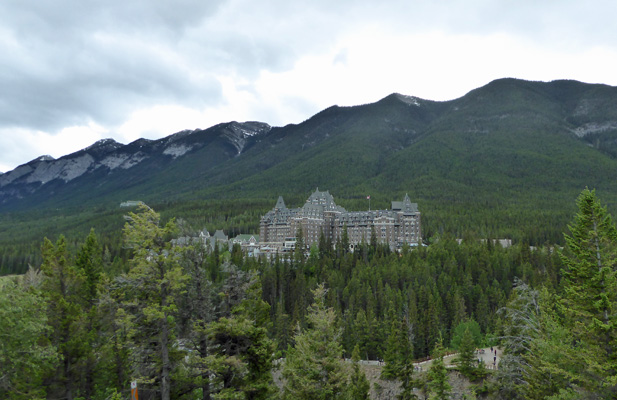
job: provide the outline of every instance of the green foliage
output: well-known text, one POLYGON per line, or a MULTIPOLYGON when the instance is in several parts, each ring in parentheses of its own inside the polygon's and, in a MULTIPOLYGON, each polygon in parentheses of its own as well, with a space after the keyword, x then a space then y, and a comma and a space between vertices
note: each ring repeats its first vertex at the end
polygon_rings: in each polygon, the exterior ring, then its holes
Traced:
POLYGON ((82 376, 82 363, 86 352, 87 334, 83 321, 84 303, 84 286, 85 276, 74 264, 67 249, 65 238, 61 235, 55 245, 46 238, 42 246, 43 260, 41 267, 44 277, 41 289, 47 301, 47 315, 50 327, 49 340, 57 349, 62 361, 58 366, 54 374, 48 377, 49 381, 48 394, 71 398, 77 394, 79 388, 76 384, 82 376))
POLYGON ((171 245, 171 238, 175 230, 174 222, 169 222, 163 227, 159 227, 160 215, 146 206, 142 206, 139 213, 129 213, 124 231, 126 244, 133 252, 128 273, 121 278, 122 287, 117 292, 122 308, 126 311, 124 323, 131 324, 130 338, 135 349, 135 355, 141 360, 135 373, 145 382, 157 381, 162 400, 168 400, 170 396, 172 371, 176 366, 180 355, 173 350, 176 346, 176 318, 178 314, 177 301, 186 284, 187 277, 181 268, 179 250, 171 245))
POLYGON ((509 354, 500 365, 500 375, 506 375, 512 384, 500 389, 509 392, 511 398, 581 398, 592 397, 609 398, 615 390, 616 378, 615 350, 617 321, 614 311, 617 305, 615 272, 617 237, 615 226, 610 216, 595 197, 595 192, 585 189, 577 199, 579 210, 569 228, 570 234, 565 235, 567 247, 560 254, 564 265, 563 278, 557 294, 546 288, 536 292, 522 285, 507 309, 507 329, 511 335, 506 343, 509 354))
POLYGON ((233 307, 230 317, 222 317, 210 324, 207 329, 210 348, 210 355, 207 362, 210 372, 215 378, 211 380, 212 388, 219 391, 216 398, 236 398, 260 400, 271 398, 275 391, 272 379, 271 371, 273 367, 272 360, 274 345, 267 335, 268 312, 269 306, 261 300, 261 292, 257 281, 254 276, 249 276, 246 291, 240 297, 245 297, 238 305, 233 307))
POLYGON ((0 397, 7 399, 24 400, 45 397, 46 393, 43 383, 44 376, 53 370, 60 360, 55 347, 43 339, 48 329, 45 308, 46 304, 39 292, 33 289, 29 290, 11 281, 0 282, 0 347, 0 397))
MULTIPOLYGON (((24 332, 25 343, 35 343, 29 356, 7 364, 12 386, 29 395, 12 394, 16 399, 30 396, 107 398, 126 389, 129 381, 137 377, 144 392, 164 394, 166 381, 170 398, 241 398, 262 399, 276 397, 271 373, 277 338, 281 356, 287 350, 283 371, 286 398, 362 398, 368 391, 359 363, 348 365, 341 361, 344 353, 367 359, 385 358, 384 377, 401 381, 400 399, 414 398, 413 388, 422 386, 413 370, 413 359, 425 358, 431 349, 442 347, 440 337, 460 348, 459 369, 473 380, 489 374, 481 389, 483 395, 514 399, 609 397, 614 387, 614 274, 616 234, 606 209, 600 206, 593 191, 584 191, 578 201, 580 211, 570 228, 563 252, 552 247, 532 248, 523 243, 507 248, 480 240, 470 232, 459 245, 450 235, 439 236, 430 246, 394 253, 385 248, 362 246, 352 253, 336 250, 325 241, 304 260, 243 258, 236 250, 231 255, 237 266, 224 261, 220 251, 207 249, 195 243, 182 247, 171 241, 180 230, 173 221, 163 226, 159 215, 147 207, 129 215, 125 230, 127 263, 111 257, 92 231, 83 242, 71 242, 61 236, 55 245, 46 239, 42 248, 42 277, 32 270, 21 279, 31 300, 11 290, 0 292, 3 314, 15 330, 24 332), (473 368, 469 354, 488 334, 503 338, 505 351, 497 372, 473 368), (31 358, 41 357, 41 369, 25 378, 12 372, 30 369, 31 358), (27 309, 38 319, 20 321, 10 301, 27 309), (63 358, 53 358, 53 349, 63 358)), ((438 356, 429 377, 434 395, 443 397, 447 391, 438 356)), ((19 349, 20 344, 10 339, 0 351, 19 349)), ((182 232, 191 230, 182 222, 182 232)))
POLYGON ((365 373, 361 369, 359 364, 360 358, 360 352, 357 344, 354 348, 352 355, 352 372, 349 380, 347 398, 350 400, 368 400, 370 397, 370 384, 366 377, 365 373))
POLYGON ((459 343, 459 355, 457 359, 458 366, 461 373, 471 379, 474 378, 473 374, 475 370, 475 354, 474 350, 477 348, 474 341, 474 338, 469 327, 466 327, 461 339, 459 343))
POLYGON ((391 324, 388 336, 384 358, 385 365, 382 369, 381 374, 381 379, 391 380, 397 378, 399 374, 401 366, 401 359, 399 351, 401 343, 400 344, 401 334, 399 321, 394 320, 391 324))
POLYGON ((462 340, 468 330, 471 340, 471 344, 474 348, 483 347, 483 337, 480 326, 476 321, 471 319, 467 321, 459 323, 454 329, 450 343, 450 347, 456 350, 461 350, 462 340))
POLYGON ((433 359, 431 367, 428 372, 428 386, 431 394, 430 399, 446 400, 450 397, 451 386, 448 381, 448 373, 443 359, 445 352, 440 338, 437 342, 433 351, 433 359))
POLYGON ((587 382, 584 385, 599 391, 613 391, 617 386, 617 318, 615 312, 617 308, 617 231, 611 217, 596 198, 595 192, 585 189, 577 200, 579 211, 574 220, 573 224, 569 225, 570 235, 565 235, 568 252, 563 255, 564 267, 563 293, 562 298, 564 321, 573 335, 573 339, 579 343, 578 348, 591 356, 584 361, 587 369, 580 378, 587 382))
POLYGON ((295 347, 287 351, 287 356, 283 369, 283 375, 286 380, 284 391, 284 398, 297 400, 344 399, 347 380, 342 361, 341 330, 337 327, 335 311, 325 305, 326 290, 323 285, 319 285, 313 292, 315 301, 310 307, 307 317, 308 325, 307 329, 299 329, 295 337, 295 347))
MULTIPOLYGON (((563 243, 562 233, 574 208, 570 200, 585 185, 595 187, 608 199, 617 194, 615 129, 610 129, 610 121, 615 121, 615 88, 561 81, 549 83, 499 80, 450 102, 423 101, 415 107, 395 94, 375 103, 356 107, 332 107, 299 124, 273 129, 267 134, 249 140, 239 156, 223 138, 227 128, 226 123, 195 134, 193 139, 209 145, 172 161, 169 157, 155 158, 122 172, 93 177, 79 186, 70 184, 65 191, 60 186, 42 185, 55 193, 50 197, 44 190, 37 196, 24 198, 11 205, 4 204, 0 217, 0 274, 26 272, 28 264, 39 265, 41 260, 35 250, 43 236, 56 237, 63 233, 72 242, 85 236, 92 226, 100 234, 102 247, 121 243, 118 203, 128 199, 140 199, 152 205, 166 217, 171 215, 183 218, 201 228, 224 229, 231 235, 258 231, 259 217, 270 208, 279 194, 299 204, 314 187, 325 187, 339 196, 341 205, 353 210, 366 210, 366 193, 371 193, 372 208, 384 208, 408 190, 422 212, 423 235, 426 240, 445 233, 460 237, 469 230, 483 237, 506 237, 536 245, 563 243), (608 129, 578 138, 570 132, 587 128, 588 124, 606 125, 608 129)), ((119 246, 108 246, 116 249, 111 258, 124 256, 119 246)))

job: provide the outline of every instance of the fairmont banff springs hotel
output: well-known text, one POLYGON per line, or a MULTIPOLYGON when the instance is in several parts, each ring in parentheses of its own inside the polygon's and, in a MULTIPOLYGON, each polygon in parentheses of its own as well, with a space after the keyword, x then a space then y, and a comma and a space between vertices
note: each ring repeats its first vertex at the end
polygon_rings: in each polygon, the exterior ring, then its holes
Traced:
POLYGON ((288 251, 295 246, 295 240, 298 229, 301 229, 305 243, 308 247, 319 242, 322 232, 326 240, 335 243, 340 240, 343 232, 346 227, 351 249, 363 243, 370 243, 372 232, 376 235, 377 243, 388 244, 392 250, 400 250, 404 245, 415 246, 421 245, 421 229, 420 214, 416 203, 411 203, 409 198, 406 194, 403 201, 392 201, 391 210, 374 210, 351 212, 335 204, 333 197, 328 191, 322 192, 316 190, 301 208, 288 209, 280 196, 274 208, 261 218, 259 240, 262 250, 274 252, 288 251))

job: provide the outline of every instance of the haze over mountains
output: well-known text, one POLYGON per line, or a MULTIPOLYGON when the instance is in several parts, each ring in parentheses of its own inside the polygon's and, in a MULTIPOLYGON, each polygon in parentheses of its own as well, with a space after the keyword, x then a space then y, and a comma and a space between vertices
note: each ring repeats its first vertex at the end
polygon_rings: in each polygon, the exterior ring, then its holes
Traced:
MULTIPOLYGON (((565 215, 573 208, 574 200, 584 187, 596 188, 604 202, 612 207, 617 197, 617 87, 573 81, 533 82, 502 78, 452 101, 436 102, 393 93, 375 103, 350 107, 331 106, 300 124, 274 128, 263 122, 223 123, 204 130, 182 131, 160 140, 141 139, 125 145, 109 140, 102 140, 85 149, 58 159, 40 157, 0 176, 0 212, 102 206, 116 207, 123 200, 140 200, 153 203, 193 201, 207 199, 275 199, 279 194, 300 200, 317 187, 349 201, 372 195, 376 205, 409 194, 435 222, 444 210, 473 219, 473 214, 491 210, 504 216, 501 222, 485 223, 481 230, 492 231, 491 225, 514 225, 513 214, 531 211, 541 216, 556 212, 565 215)), ((432 229, 437 230, 458 222, 450 220, 437 223, 432 229)))

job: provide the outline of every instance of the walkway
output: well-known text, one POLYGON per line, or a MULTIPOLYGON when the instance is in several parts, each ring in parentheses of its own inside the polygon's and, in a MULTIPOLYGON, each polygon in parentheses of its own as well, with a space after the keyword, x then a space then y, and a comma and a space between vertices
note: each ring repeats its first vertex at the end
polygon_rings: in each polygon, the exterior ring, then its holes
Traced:
MULTIPOLYGON (((478 359, 482 359, 487 369, 495 369, 498 367, 502 353, 502 349, 495 347, 492 348, 488 347, 477 351, 476 355, 478 359)), ((428 359, 428 360, 419 362, 414 364, 417 370, 422 371, 428 370, 432 364, 433 359, 428 359)), ((443 357, 446 366, 454 366, 454 361, 458 355, 458 353, 454 353, 443 357)), ((378 366, 384 366, 383 362, 372 360, 361 360, 359 364, 378 366)))

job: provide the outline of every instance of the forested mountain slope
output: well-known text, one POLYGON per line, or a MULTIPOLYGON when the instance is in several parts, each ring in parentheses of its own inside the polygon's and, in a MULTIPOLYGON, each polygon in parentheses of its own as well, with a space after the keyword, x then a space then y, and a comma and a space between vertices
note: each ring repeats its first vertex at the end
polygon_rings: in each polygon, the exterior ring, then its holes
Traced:
POLYGON ((585 187, 595 188, 612 211, 617 195, 617 87, 572 81, 534 82, 502 78, 452 101, 435 102, 394 93, 375 103, 351 107, 332 106, 301 123, 276 128, 259 122, 220 124, 205 130, 185 131, 157 141, 140 140, 125 146, 108 140, 57 160, 38 159, 0 176, 0 218, 5 228, 0 232, 0 244, 18 240, 40 239, 46 233, 40 216, 54 220, 53 228, 68 226, 83 235, 92 225, 101 231, 111 220, 120 225, 118 203, 127 200, 143 200, 170 215, 186 218, 211 229, 222 228, 235 232, 257 230, 259 215, 272 206, 280 194, 293 206, 300 205, 315 187, 330 191, 340 204, 350 209, 367 209, 366 195, 371 194, 374 208, 388 208, 389 202, 407 193, 421 207, 425 237, 449 230, 458 236, 470 229, 482 236, 505 236, 539 243, 560 241, 568 217, 575 210, 572 200, 585 187))

